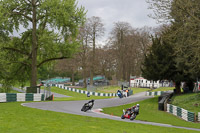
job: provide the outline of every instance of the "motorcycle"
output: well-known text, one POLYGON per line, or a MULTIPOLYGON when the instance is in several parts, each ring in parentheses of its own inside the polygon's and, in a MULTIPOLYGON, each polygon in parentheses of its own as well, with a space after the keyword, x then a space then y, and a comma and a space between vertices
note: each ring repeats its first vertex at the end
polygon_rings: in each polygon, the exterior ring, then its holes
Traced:
POLYGON ((128 108, 130 109, 126 109, 126 112, 123 108, 123 113, 121 117, 121 119, 125 119, 126 118, 132 120, 134 120, 136 117, 138 113, 137 114, 138 110, 137 108, 133 109, 134 108, 128 108))
POLYGON ((117 93, 118 97, 120 98, 127 97, 126 94, 122 91, 118 90, 117 93))
POLYGON ((85 112, 92 109, 92 108, 94 104, 94 100, 93 100, 89 101, 89 102, 84 104, 81 110, 81 111, 85 112))
POLYGON ((123 98, 123 95, 121 91, 119 90, 118 89, 117 94, 119 98, 123 98))

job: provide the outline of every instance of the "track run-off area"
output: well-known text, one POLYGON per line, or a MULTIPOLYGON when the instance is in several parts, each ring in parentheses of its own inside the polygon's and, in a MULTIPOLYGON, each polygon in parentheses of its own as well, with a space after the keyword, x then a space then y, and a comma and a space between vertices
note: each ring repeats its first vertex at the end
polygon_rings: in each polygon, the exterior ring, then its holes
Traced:
POLYGON ((146 100, 144 99, 153 98, 150 96, 145 96, 146 91, 141 93, 138 93, 133 95, 126 98, 121 98, 121 99, 117 97, 115 98, 105 99, 101 99, 95 100, 93 108, 91 111, 83 112, 82 113, 81 109, 84 104, 84 103, 88 102, 88 100, 76 101, 62 101, 42 102, 38 102, 26 103, 22 103, 23 106, 40 109, 43 110, 47 110, 51 111, 67 113, 71 114, 87 116, 94 117, 110 119, 120 121, 136 123, 152 125, 164 127, 178 128, 190 130, 200 131, 200 129, 184 127, 169 125, 171 124, 166 124, 151 122, 149 122, 137 120, 130 121, 129 119, 121 119, 121 117, 105 114, 99 111, 103 108, 107 107, 111 107, 118 106, 131 103, 135 103, 139 101, 146 100))

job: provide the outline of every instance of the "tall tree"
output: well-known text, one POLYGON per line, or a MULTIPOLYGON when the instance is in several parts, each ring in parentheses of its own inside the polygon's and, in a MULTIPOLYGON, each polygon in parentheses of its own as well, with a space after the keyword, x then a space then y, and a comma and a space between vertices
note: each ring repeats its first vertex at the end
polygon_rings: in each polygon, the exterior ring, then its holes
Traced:
POLYGON ((9 59, 10 63, 15 63, 12 68, 12 72, 19 75, 19 72, 23 72, 23 74, 27 74, 26 78, 30 78, 30 86, 36 86, 37 76, 37 69, 43 64, 55 60, 68 58, 75 52, 78 45, 76 38, 79 26, 83 23, 85 15, 84 8, 77 8, 76 0, 50 0, 52 1, 46 0, 41 1, 37 0, 4 0, 0 2, 0 25, 4 27, 8 33, 13 33, 14 30, 19 31, 21 25, 26 30, 20 35, 22 36, 13 38, 10 42, 6 44, 1 46, 1 49, 5 51, 6 54, 9 59), (59 32, 55 32, 56 28, 59 32))
POLYGON ((189 0, 185 0, 179 1, 181 0, 176 0, 172 2, 172 9, 170 14, 174 19, 173 24, 172 22, 172 27, 174 31, 173 33, 176 37, 176 42, 174 43, 176 47, 177 58, 177 62, 179 62, 178 66, 179 67, 183 67, 179 65, 180 64, 184 64, 185 68, 185 71, 191 80, 192 77, 194 79, 200 76, 200 66, 198 62, 199 62, 200 58, 200 54, 198 49, 200 48, 200 39, 199 34, 200 36, 200 24, 199 26, 200 20, 200 1, 198 0, 191 1, 189 0))
POLYGON ((156 20, 157 20, 158 23, 170 23, 168 22, 172 21, 172 19, 171 14, 170 16, 172 1, 174 0, 146 0, 147 3, 149 3, 149 9, 153 10, 153 13, 148 15, 150 16, 150 17, 156 20))
POLYGON ((171 45, 163 40, 161 40, 161 37, 152 37, 152 45, 149 50, 145 57, 145 58, 142 70, 143 72, 143 76, 148 79, 150 80, 154 80, 154 81, 167 79, 172 80, 174 71, 176 71, 176 67, 175 66, 173 45, 171 45))
POLYGON ((74 56, 73 58, 61 60, 56 61, 56 63, 54 67, 54 71, 59 73, 63 73, 63 77, 64 75, 67 76, 66 74, 67 74, 71 77, 71 81, 73 86, 75 85, 75 74, 77 73, 78 67, 78 63, 77 59, 79 59, 74 56))
POLYGON ((87 20, 84 25, 80 28, 79 38, 80 42, 80 49, 78 59, 79 57, 80 66, 82 69, 83 81, 84 79, 83 84, 84 82, 84 88, 87 88, 87 73, 89 65, 89 62, 88 61, 90 48, 89 45, 91 40, 90 35, 90 26, 87 20))
POLYGON ((95 72, 101 75, 103 75, 108 79, 112 79, 112 75, 114 75, 115 69, 115 56, 114 52, 115 53, 113 48, 111 47, 113 46, 105 45, 105 46, 97 48, 96 53, 97 58, 96 65, 97 63, 96 67, 97 71, 95 72))
POLYGON ((165 40, 163 39, 165 38, 157 37, 152 37, 152 45, 149 50, 145 57, 143 65, 141 69, 142 69, 142 73, 143 77, 149 80, 157 81, 158 80, 165 80, 174 81, 176 84, 177 93, 180 93, 180 83, 183 79, 183 77, 182 72, 178 70, 176 66, 175 57, 174 46, 170 43, 165 40))
POLYGON ((114 24, 114 27, 111 33, 113 41, 114 46, 115 46, 117 58, 117 68, 118 66, 117 71, 118 71, 117 74, 117 79, 120 80, 126 80, 126 71, 125 73, 126 67, 126 56, 125 56, 127 49, 127 44, 125 39, 129 34, 130 36, 130 30, 131 32, 132 28, 130 24, 126 22, 118 22, 114 24))
POLYGON ((115 67, 116 65, 116 76, 118 80, 124 80, 129 81, 131 75, 135 75, 140 76, 141 72, 140 69, 141 62, 143 59, 147 48, 150 43, 149 34, 148 28, 146 27, 138 29, 134 29, 129 23, 125 22, 117 22, 119 23, 115 23, 114 27, 111 33, 110 43, 111 43, 115 52, 116 62, 115 67))
POLYGON ((90 28, 90 35, 92 42, 93 48, 91 64, 90 77, 90 85, 93 85, 94 67, 95 63, 95 57, 96 53, 95 52, 96 46, 96 42, 97 38, 102 36, 104 33, 104 26, 100 17, 96 17, 94 16, 88 19, 88 23, 90 28))
MULTIPOLYGON (((200 19, 200 15, 199 17, 200 11, 200 1, 198 0, 164 0, 165 2, 161 0, 152 0, 148 2, 152 3, 151 4, 151 7, 154 11, 155 12, 154 16, 158 16, 156 18, 157 20, 163 17, 164 18, 170 22, 171 33, 167 36, 168 40, 170 40, 175 46, 176 62, 177 67, 180 71, 184 72, 184 76, 188 78, 183 80, 190 83, 188 84, 192 84, 196 79, 196 78, 200 77, 200 67, 199 63, 200 57, 199 51, 200 45, 200 36, 199 38, 200 32, 200 24, 199 26, 200 19)), ((192 86, 189 88, 192 90, 192 86)))

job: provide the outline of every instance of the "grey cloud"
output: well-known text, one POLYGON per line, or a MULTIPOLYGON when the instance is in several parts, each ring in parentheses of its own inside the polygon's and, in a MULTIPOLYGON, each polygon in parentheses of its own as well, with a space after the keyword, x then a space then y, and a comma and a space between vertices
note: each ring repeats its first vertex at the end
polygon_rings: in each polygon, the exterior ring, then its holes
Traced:
POLYGON ((111 31, 114 22, 123 21, 125 21, 129 23, 134 27, 137 28, 145 26, 153 26, 151 27, 157 26, 156 21, 151 18, 150 19, 147 15, 151 13, 152 12, 148 9, 148 5, 145 0, 78 0, 79 5, 81 5, 85 7, 88 12, 87 13, 87 17, 96 16, 101 17, 105 26, 107 33, 111 31))

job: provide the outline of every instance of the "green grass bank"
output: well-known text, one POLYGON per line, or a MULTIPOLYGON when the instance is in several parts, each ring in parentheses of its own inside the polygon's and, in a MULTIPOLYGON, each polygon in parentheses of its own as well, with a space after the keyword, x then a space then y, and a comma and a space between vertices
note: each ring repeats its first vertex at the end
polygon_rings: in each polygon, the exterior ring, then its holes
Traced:
POLYGON ((158 108, 158 97, 154 97, 154 98, 149 99, 135 103, 133 103, 125 105, 114 107, 104 108, 103 111, 104 113, 116 115, 121 117, 123 108, 124 109, 129 108, 134 105, 138 103, 140 104, 140 113, 136 118, 136 120, 140 120, 154 122, 160 123, 169 124, 176 126, 181 126, 185 127, 198 128, 200 129, 200 123, 197 123, 187 122, 173 115, 163 111, 159 111, 158 108))
POLYGON ((12 102, 14 103, 0 103, 0 132, 3 133, 89 133, 131 133, 135 132, 140 133, 160 133, 162 130, 162 133, 176 132, 177 133, 197 133, 196 131, 192 131, 188 130, 172 128, 162 127, 132 123, 123 122, 106 119, 96 118, 69 114, 56 112, 42 110, 30 108, 21 106, 21 103, 12 102))

